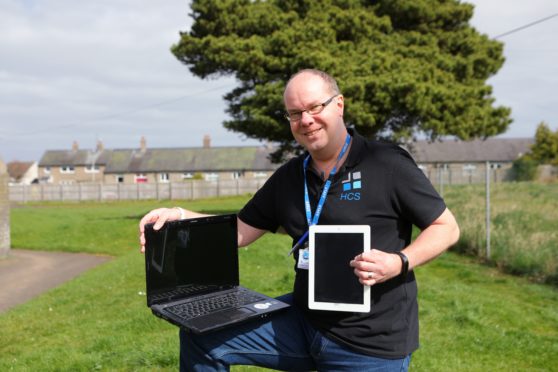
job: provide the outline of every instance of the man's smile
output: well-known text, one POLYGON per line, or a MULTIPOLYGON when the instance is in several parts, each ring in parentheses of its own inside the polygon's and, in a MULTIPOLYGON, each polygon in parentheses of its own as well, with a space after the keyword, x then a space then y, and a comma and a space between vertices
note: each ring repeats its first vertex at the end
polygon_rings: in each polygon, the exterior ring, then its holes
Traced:
POLYGON ((315 134, 323 128, 318 128, 318 129, 304 133, 305 136, 309 137, 315 134))

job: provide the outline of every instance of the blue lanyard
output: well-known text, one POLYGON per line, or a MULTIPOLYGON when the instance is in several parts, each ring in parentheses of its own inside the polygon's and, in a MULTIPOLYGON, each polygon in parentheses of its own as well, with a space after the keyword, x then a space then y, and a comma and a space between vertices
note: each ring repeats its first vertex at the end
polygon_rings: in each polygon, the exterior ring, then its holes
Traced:
MULTIPOLYGON (((339 154, 335 165, 331 171, 325 184, 314 215, 312 218, 311 213, 311 208, 307 184, 306 170, 310 159, 310 154, 305 158, 303 163, 304 181, 304 186, 305 206, 307 221, 309 227, 317 224, 330 187, 332 182, 332 179, 337 170, 337 165, 346 152, 349 146, 351 139, 351 135, 347 134, 344 144, 339 154)), ((309 230, 307 230, 291 249, 289 255, 298 250, 307 238, 309 234, 309 230)))
MULTIPOLYGON (((351 137, 348 133, 346 139, 335 165, 331 171, 325 184, 315 213, 313 217, 311 215, 311 209, 307 184, 306 173, 306 169, 310 159, 310 154, 305 158, 303 163, 304 181, 305 206, 307 221, 309 227, 317 224, 330 187, 331 185, 332 179, 337 170, 337 165, 346 152, 351 141, 351 137)), ((307 230, 291 249, 289 255, 298 250, 307 238, 309 234, 309 230, 307 230)))
POLYGON ((339 154, 337 159, 336 164, 331 171, 325 184, 320 198, 314 215, 312 218, 311 212, 311 208, 307 184, 306 169, 308 165, 310 158, 310 154, 305 158, 303 163, 304 181, 304 187, 305 207, 308 226, 316 225, 318 221, 327 197, 328 191, 331 185, 333 177, 337 170, 337 165, 346 152, 351 140, 351 136, 347 134, 345 142, 339 154))

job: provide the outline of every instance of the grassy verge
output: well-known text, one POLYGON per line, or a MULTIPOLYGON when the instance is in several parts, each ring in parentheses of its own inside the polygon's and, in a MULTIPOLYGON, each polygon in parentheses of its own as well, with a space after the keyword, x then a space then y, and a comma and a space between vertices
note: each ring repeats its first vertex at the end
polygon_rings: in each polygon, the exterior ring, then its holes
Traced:
MULTIPOLYGON (((148 202, 32 205, 13 210, 14 247, 77 251, 113 254, 116 258, 45 294, 0 316, 0 370, 26 371, 31 370, 57 371, 114 370, 130 371, 175 370, 178 362, 178 341, 176 328, 152 316, 146 307, 143 256, 137 253, 137 221, 147 210, 169 203, 148 202), (67 238, 45 237, 66 224, 67 238)), ((471 371, 504 370, 541 371, 552 370, 558 363, 558 293, 555 288, 530 283, 523 279, 500 274, 494 268, 476 265, 473 259, 450 253, 418 270, 422 347, 413 355, 412 369, 416 371, 471 371)), ((240 250, 242 284, 274 296, 289 291, 292 284, 292 259, 285 256, 291 240, 281 235, 267 235, 252 246, 240 250)), ((193 201, 188 204, 192 209, 214 213, 237 211, 247 198, 193 201)), ((257 370, 249 367, 234 367, 234 371, 257 370)))
MULTIPOLYGON (((492 185, 491 190, 491 256, 489 261, 505 272, 529 277, 534 281, 558 285, 558 232, 556 228, 558 219, 558 184, 538 184, 526 183, 503 183, 492 185)), ((485 191, 483 185, 446 187, 444 198, 458 219, 462 233, 460 241, 454 249, 464 253, 482 258, 486 257, 485 202, 485 191)))

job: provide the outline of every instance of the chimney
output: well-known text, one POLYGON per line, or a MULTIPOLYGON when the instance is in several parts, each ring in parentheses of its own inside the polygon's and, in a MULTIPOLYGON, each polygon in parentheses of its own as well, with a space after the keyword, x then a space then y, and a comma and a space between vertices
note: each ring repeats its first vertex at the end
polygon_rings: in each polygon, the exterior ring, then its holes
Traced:
POLYGON ((203 148, 210 148, 211 146, 211 139, 210 135, 206 134, 203 138, 203 148))
POLYGON ((72 146, 72 151, 78 151, 79 148, 78 143, 78 142, 74 140, 72 146))
POLYGON ((142 136, 140 140, 140 150, 141 152, 145 152, 146 150, 146 140, 144 136, 142 136))
POLYGON ((96 152, 100 152, 104 151, 104 145, 102 141, 101 140, 97 140, 96 148, 96 152))

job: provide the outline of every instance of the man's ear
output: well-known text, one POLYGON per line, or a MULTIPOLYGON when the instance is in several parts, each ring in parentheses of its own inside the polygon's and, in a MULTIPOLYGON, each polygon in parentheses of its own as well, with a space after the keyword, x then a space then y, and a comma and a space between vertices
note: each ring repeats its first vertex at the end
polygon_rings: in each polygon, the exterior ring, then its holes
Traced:
POLYGON ((340 111, 341 118, 343 116, 344 110, 344 99, 343 95, 339 95, 336 99, 336 105, 340 111))

